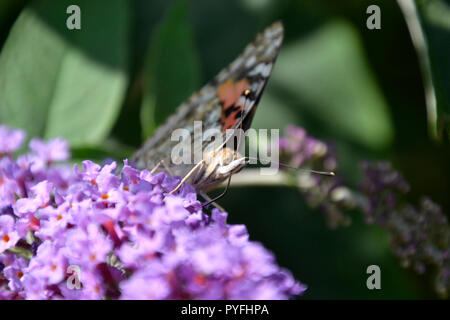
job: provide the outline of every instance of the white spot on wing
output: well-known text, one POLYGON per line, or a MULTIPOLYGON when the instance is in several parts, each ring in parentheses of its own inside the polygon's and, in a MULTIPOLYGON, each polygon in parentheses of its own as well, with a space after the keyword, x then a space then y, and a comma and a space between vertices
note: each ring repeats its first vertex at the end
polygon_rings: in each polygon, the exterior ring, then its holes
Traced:
POLYGON ((245 66, 246 68, 250 68, 254 63, 255 65, 256 59, 257 58, 253 55, 246 61, 245 66))
POLYGON ((255 76, 259 74, 263 76, 263 77, 267 77, 270 75, 271 67, 271 63, 268 64, 264 63, 260 63, 251 71, 249 73, 250 76, 255 76))

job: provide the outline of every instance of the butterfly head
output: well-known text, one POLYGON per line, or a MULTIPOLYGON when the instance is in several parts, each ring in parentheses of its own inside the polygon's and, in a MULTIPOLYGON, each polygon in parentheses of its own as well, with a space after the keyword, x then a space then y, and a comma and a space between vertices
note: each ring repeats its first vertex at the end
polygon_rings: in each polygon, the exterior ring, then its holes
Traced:
POLYGON ((216 185, 227 178, 231 175, 237 173, 245 167, 247 163, 247 159, 244 157, 237 151, 231 148, 224 147, 216 150, 205 152, 203 156, 203 166, 193 183, 196 187, 200 187, 202 189, 207 189, 216 185))

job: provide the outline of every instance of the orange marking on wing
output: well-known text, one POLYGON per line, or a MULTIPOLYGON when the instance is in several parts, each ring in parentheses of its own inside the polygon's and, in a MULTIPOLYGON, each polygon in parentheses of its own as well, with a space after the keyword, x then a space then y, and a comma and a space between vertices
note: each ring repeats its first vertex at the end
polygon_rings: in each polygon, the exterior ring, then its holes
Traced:
POLYGON ((237 122, 239 118, 237 115, 242 112, 243 106, 237 105, 237 102, 242 93, 249 87, 249 83, 247 79, 243 79, 236 82, 231 78, 218 86, 217 91, 218 97, 222 104, 222 114, 221 119, 222 127, 223 131, 230 128, 237 122))

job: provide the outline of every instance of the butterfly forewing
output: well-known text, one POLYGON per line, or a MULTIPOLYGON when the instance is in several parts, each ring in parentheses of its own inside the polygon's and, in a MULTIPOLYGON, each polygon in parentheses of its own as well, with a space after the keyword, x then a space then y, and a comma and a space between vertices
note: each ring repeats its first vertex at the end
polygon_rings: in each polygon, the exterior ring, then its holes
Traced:
MULTIPOLYGON (((191 134, 190 139, 194 141, 194 121, 201 121, 202 132, 212 128, 220 131, 225 136, 226 129, 239 127, 245 130, 249 128, 257 106, 272 70, 283 39, 283 25, 278 21, 270 26, 261 33, 244 49, 243 53, 213 79, 181 105, 174 114, 167 119, 134 155, 132 159, 138 168, 152 170, 162 159, 165 164, 165 169, 169 168, 172 174, 184 177, 196 164, 193 155, 189 164, 179 164, 179 159, 172 159, 172 150, 175 145, 179 144, 181 140, 171 139, 172 132, 179 128, 185 129, 191 134), (247 89, 248 94, 244 94, 247 89)), ((211 142, 204 140, 202 144, 193 145, 196 149, 192 148, 192 154, 202 154, 211 142)), ((208 180, 208 186, 221 182, 228 176, 216 174, 212 176, 209 172, 208 180)), ((203 189, 202 176, 197 174, 195 179, 191 182, 197 189, 203 189)))

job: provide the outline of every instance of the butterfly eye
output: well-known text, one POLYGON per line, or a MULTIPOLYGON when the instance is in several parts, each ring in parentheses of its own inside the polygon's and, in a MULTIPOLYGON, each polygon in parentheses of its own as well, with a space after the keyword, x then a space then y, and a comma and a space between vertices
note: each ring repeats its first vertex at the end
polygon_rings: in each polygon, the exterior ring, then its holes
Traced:
POLYGON ((249 96, 251 92, 249 89, 247 89, 244 91, 244 95, 246 96, 249 96))

